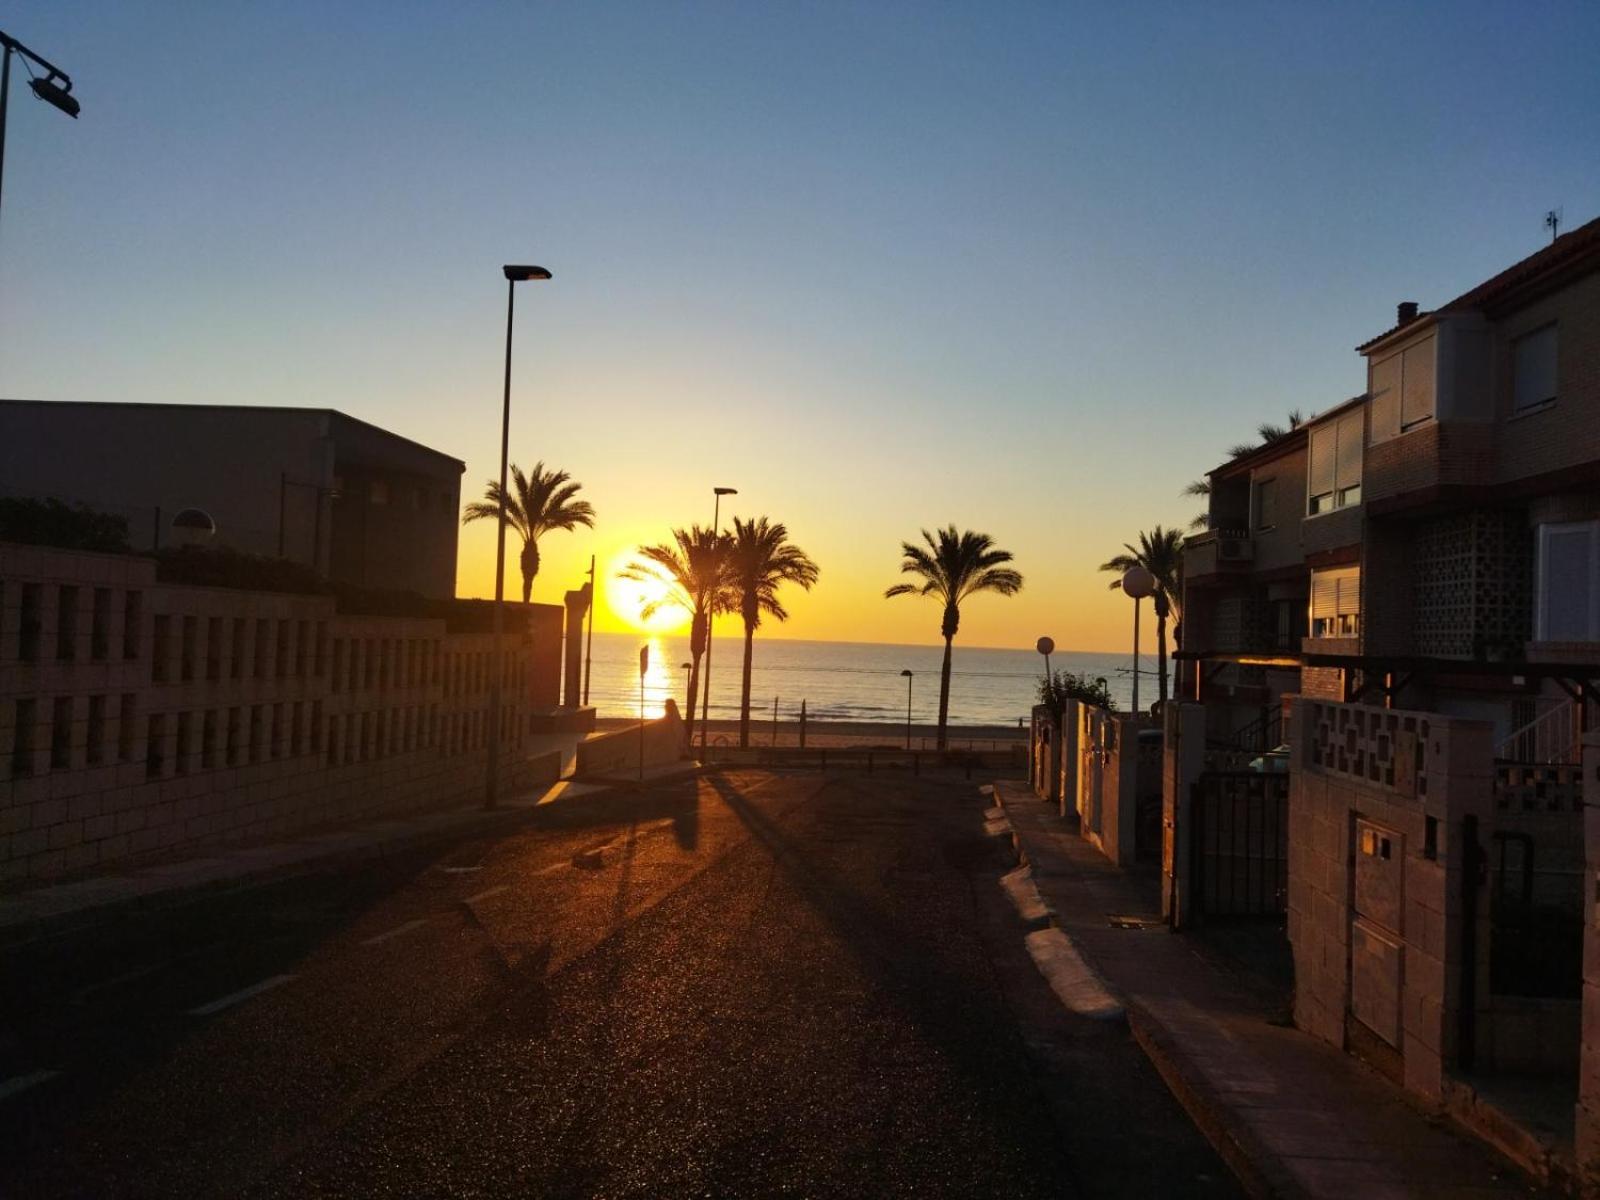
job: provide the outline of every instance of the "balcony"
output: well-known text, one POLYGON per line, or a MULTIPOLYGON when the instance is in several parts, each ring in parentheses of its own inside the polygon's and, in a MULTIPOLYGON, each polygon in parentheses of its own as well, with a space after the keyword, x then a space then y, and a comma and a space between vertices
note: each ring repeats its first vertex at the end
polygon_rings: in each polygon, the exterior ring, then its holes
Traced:
POLYGON ((1191 579, 1216 574, 1247 571, 1253 565, 1255 557, 1254 543, 1247 530, 1220 528, 1204 532, 1188 539, 1185 544, 1185 577, 1191 579))

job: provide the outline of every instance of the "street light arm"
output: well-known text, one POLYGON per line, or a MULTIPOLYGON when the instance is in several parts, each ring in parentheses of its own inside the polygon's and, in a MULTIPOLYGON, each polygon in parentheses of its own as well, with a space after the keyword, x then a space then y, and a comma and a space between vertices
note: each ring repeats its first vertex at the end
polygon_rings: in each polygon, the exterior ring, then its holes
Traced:
POLYGON ((70 91, 72 86, 71 78, 67 73, 10 36, 0 31, 0 48, 20 54, 34 63, 54 77, 62 81, 66 91, 70 91))

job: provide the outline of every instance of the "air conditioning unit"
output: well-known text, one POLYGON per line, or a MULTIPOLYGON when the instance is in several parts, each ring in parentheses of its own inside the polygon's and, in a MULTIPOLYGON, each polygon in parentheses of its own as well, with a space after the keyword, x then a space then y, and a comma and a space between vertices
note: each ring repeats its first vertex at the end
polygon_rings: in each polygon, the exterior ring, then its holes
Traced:
POLYGON ((1246 563, 1253 561, 1253 540, 1246 537, 1221 537, 1217 543, 1217 557, 1219 562, 1246 563))

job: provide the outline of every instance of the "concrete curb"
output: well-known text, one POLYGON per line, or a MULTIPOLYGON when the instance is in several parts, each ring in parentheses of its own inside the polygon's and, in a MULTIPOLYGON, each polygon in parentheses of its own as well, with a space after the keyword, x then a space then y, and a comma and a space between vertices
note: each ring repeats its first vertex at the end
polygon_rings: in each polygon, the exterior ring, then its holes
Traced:
POLYGON ((32 889, 39 912, 5 911, 27 905, 29 891, 0 896, 0 953, 41 940, 77 932, 123 917, 156 913, 339 868, 354 867, 405 854, 432 843, 475 836, 500 828, 513 828, 542 814, 627 790, 605 782, 562 780, 542 791, 507 801, 491 812, 464 808, 398 817, 292 841, 236 849, 223 856, 201 856, 142 868, 116 875, 73 881, 54 886, 78 890, 55 911, 36 900, 45 889, 32 889), (407 823, 424 822, 421 828, 403 829, 407 823), (162 883, 162 874, 174 877, 174 882, 162 883))
POLYGON ((1127 1013, 1124 1007, 1114 996, 1104 981, 1085 960, 1070 937, 1056 926, 1037 930, 1026 935, 1025 944, 1037 967, 1064 1006, 1077 1015, 1099 1021, 1122 1021, 1127 1013))
POLYGON ((1041 928, 1054 923, 1055 913, 1036 886, 1031 867, 1022 864, 1000 878, 1001 885, 1024 923, 1035 929, 1041 928))
POLYGON ((1304 1200, 1310 1196, 1269 1148, 1221 1102, 1215 1091, 1179 1049, 1165 1026, 1136 1002, 1130 1002, 1126 1018, 1132 1035, 1183 1108, 1234 1173, 1247 1194, 1260 1200, 1304 1200))

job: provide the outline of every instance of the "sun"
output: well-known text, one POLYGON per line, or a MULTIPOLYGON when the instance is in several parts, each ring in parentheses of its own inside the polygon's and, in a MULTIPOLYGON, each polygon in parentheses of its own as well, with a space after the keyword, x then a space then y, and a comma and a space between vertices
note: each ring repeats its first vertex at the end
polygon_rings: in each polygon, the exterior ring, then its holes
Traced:
POLYGON ((605 577, 606 602, 614 615, 641 632, 663 633, 675 630, 687 624, 689 616, 680 605, 669 602, 672 590, 666 582, 655 580, 632 580, 619 577, 621 571, 636 559, 632 553, 624 553, 613 559, 605 577), (647 617, 642 612, 654 602, 656 610, 647 617))

